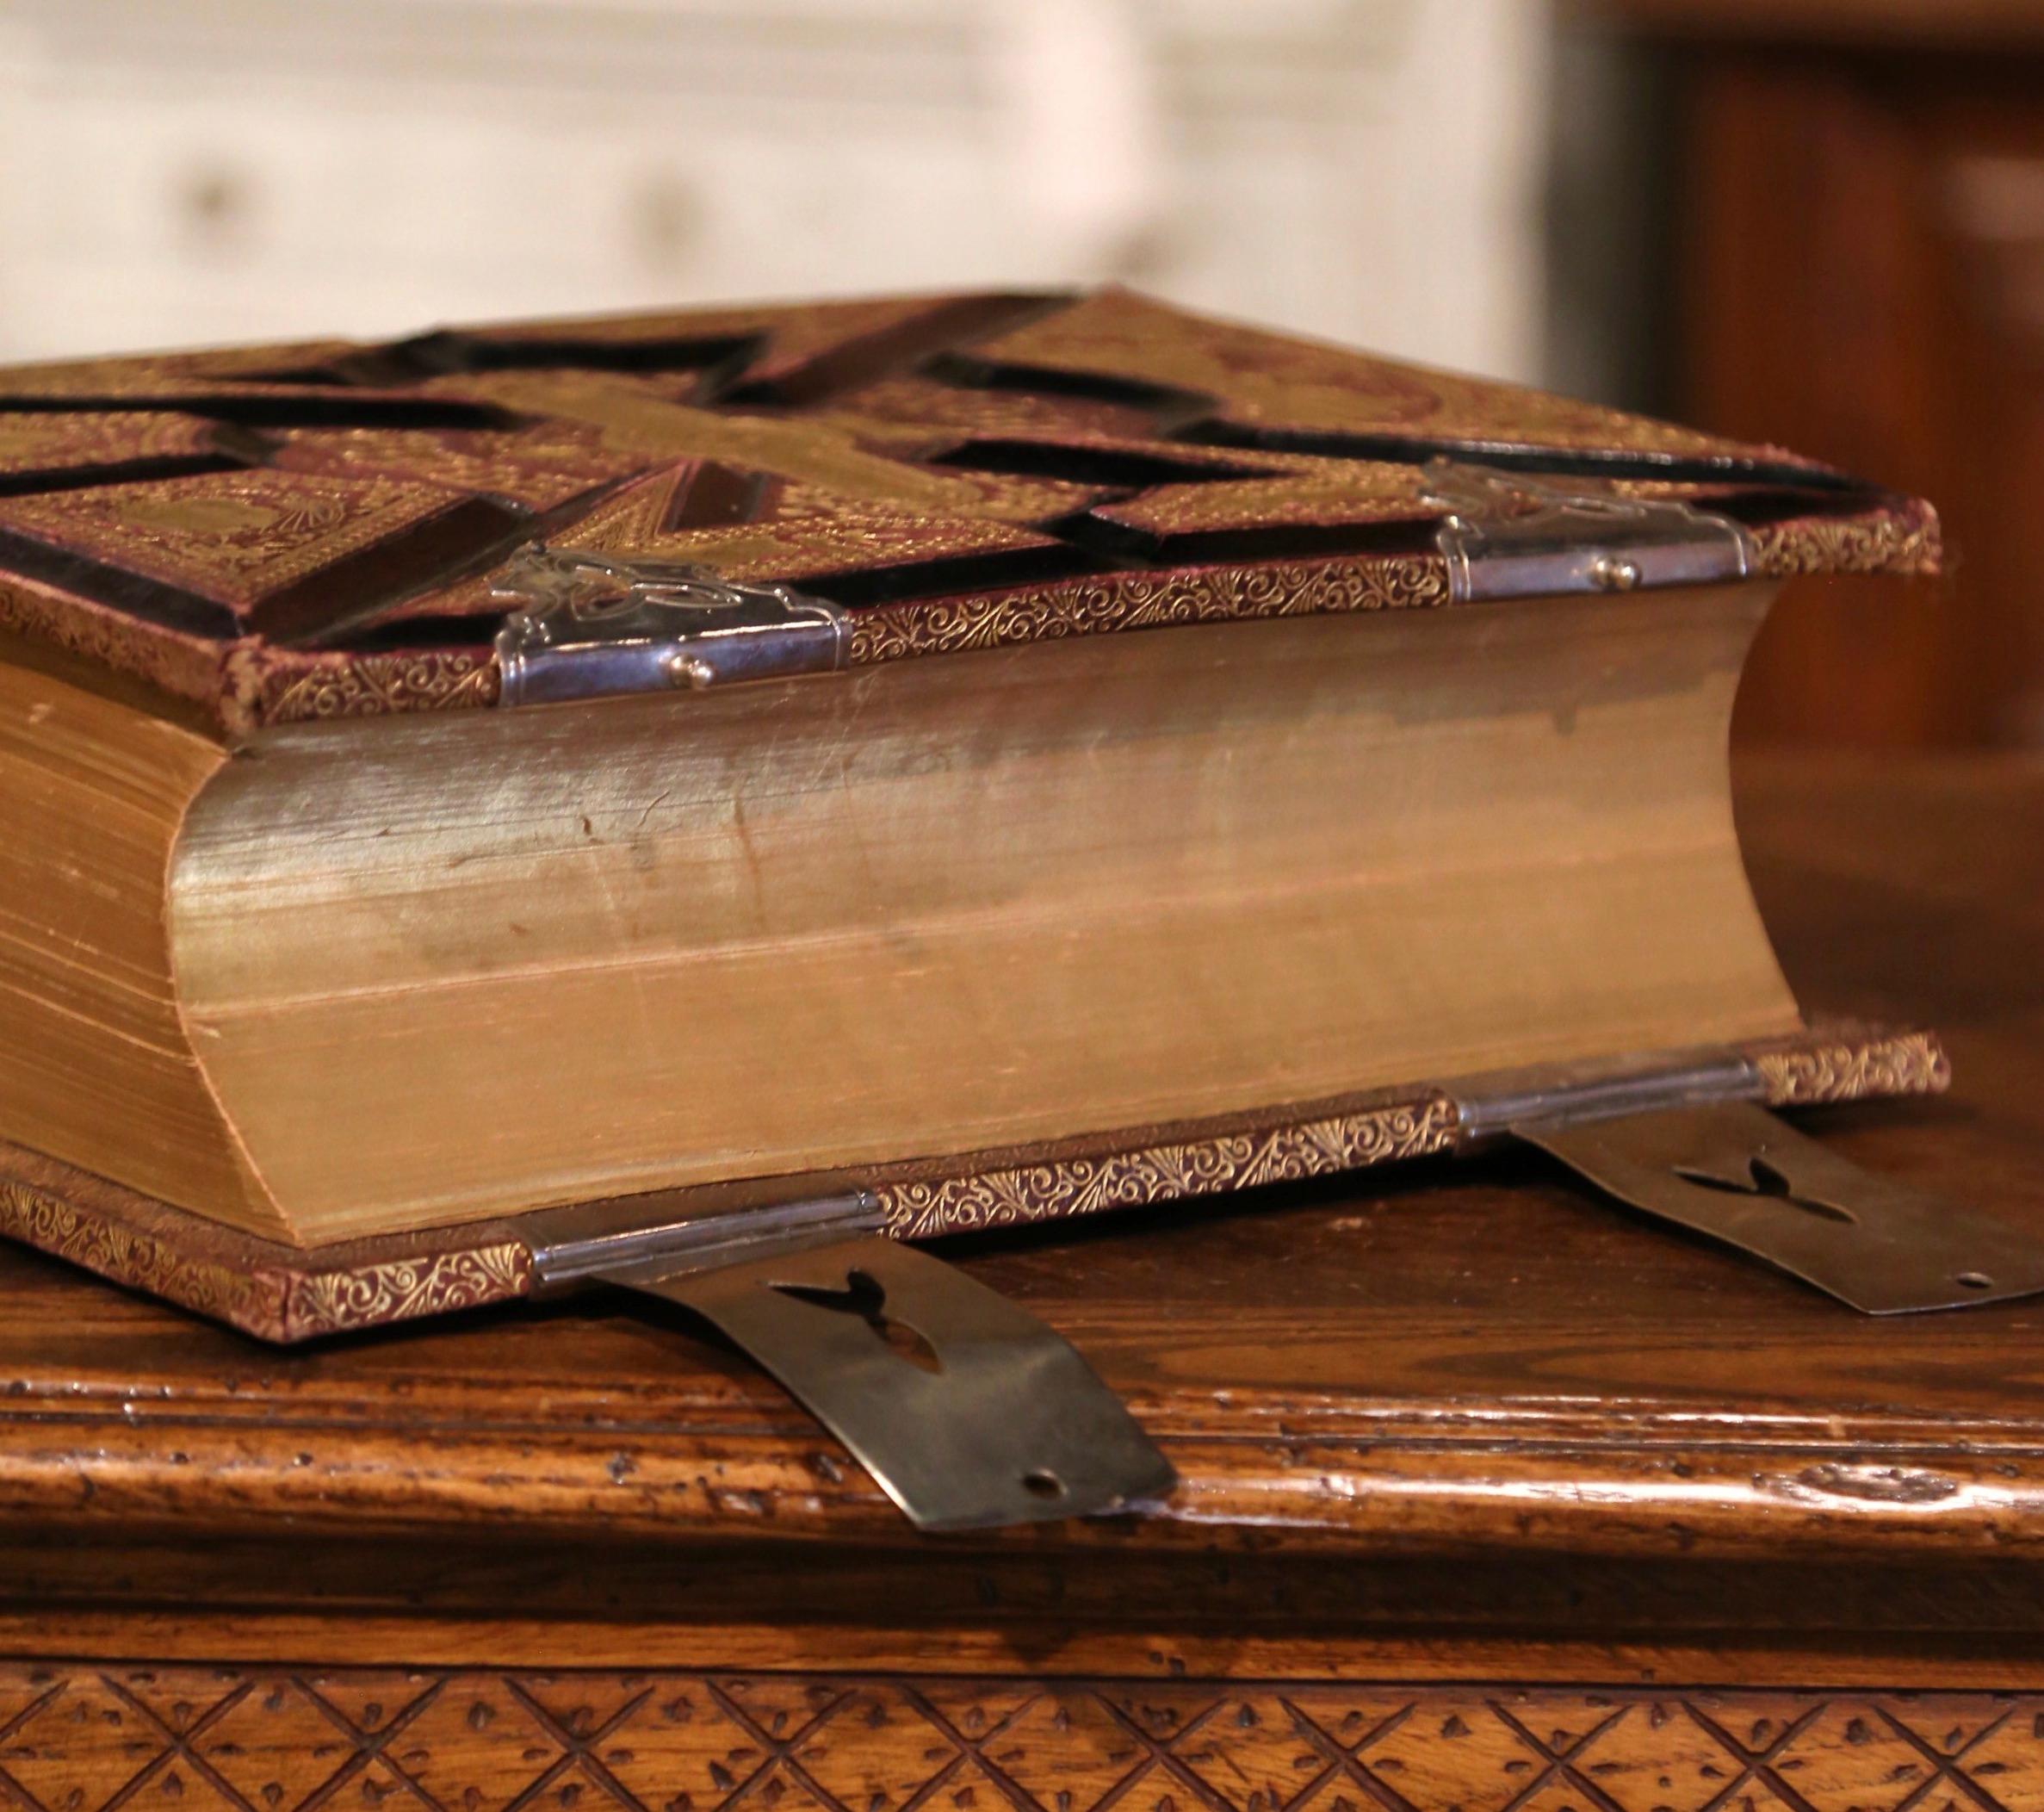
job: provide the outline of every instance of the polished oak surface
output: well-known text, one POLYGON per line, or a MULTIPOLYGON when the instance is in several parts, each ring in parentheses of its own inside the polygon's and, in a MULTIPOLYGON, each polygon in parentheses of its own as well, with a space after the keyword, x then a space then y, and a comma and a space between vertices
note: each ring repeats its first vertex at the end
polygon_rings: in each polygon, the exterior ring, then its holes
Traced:
MULTIPOLYGON (((206 1660, 783 1666, 854 1654, 864 1667, 1298 1674, 1394 1667, 1402 1678, 1667 1679, 2022 1685, 2044 1676, 2044 1302, 1875 1323, 1740 1259, 1629 1219, 1528 1153, 946 1246, 947 1254, 1070 1334, 1161 1439, 1185 1482, 1155 1515, 938 1542, 914 1536, 864 1476, 772 1387, 684 1321, 651 1322, 621 1298, 508 1311, 290 1353, 265 1348, 18 1250, 0 1257, 0 1652, 206 1660)), ((1740 808, 1763 907, 1806 1003, 1940 1027, 1958 1078, 1944 1100, 1827 1111, 1806 1123, 1853 1157, 2044 1230, 2044 763, 1827 766, 1800 759, 1744 773, 1740 808)))

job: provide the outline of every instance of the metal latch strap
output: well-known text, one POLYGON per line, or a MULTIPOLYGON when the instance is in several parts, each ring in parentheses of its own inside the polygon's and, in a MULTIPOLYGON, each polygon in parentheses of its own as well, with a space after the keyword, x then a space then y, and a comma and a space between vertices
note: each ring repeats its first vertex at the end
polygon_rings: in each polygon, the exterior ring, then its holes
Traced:
POLYGON ((631 1270, 616 1281, 688 1307, 708 1319, 772 1375, 853 1454, 913 1523, 927 1530, 976 1529, 1106 1512, 1162 1497, 1175 1483, 1174 1470, 1121 1402, 1064 1338, 1021 1307, 932 1256, 883 1237, 864 1237, 658 1277, 631 1270))
POLYGON ((1729 1101, 1578 1120, 1529 1118, 1508 1127, 1512 1133, 1557 1157, 1586 1181, 1632 1207, 1747 1252, 1865 1312, 1886 1315, 1997 1301, 2044 1291, 2044 1242, 1989 1217, 1861 1169, 1750 1102, 1729 1101))

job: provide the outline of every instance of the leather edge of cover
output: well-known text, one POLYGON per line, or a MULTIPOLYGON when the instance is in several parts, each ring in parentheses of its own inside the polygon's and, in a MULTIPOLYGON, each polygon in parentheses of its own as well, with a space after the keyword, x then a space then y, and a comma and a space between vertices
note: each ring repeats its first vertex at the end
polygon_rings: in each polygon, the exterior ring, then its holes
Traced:
MULTIPOLYGON (((0 1233, 125 1286, 146 1292, 266 1341, 287 1343, 516 1300, 534 1291, 532 1254, 512 1219, 301 1250, 235 1231, 41 1155, 0 1142, 0 1233)), ((1446 1151, 1455 1141, 1455 1101, 1443 1089, 1420 1087, 1310 1117, 1091 1151, 1058 1150, 945 1174, 926 1164, 871 1185, 891 1235, 906 1239, 1042 1222, 1272 1183, 1302 1181, 1446 1151)), ((1949 1083, 1949 1060, 1934 1033, 1819 1025, 1808 1031, 1739 1048, 1761 1077, 1768 1106, 1793 1107, 1941 1092, 1949 1083)))
POLYGON ((1867 509, 1836 517, 1818 513, 1793 515, 1750 528, 1760 576, 1783 579, 1813 574, 1934 577, 1944 570, 1942 525, 1935 508, 1926 501, 1895 494, 1867 509))
MULTIPOLYGON (((1445 606, 1452 601, 1446 561, 1434 553, 1385 553, 1148 568, 867 606, 852 613, 851 666, 1085 635, 1168 627, 1182 624, 1445 606)), ((437 648, 371 653, 302 653, 251 642, 233 646, 224 657, 218 706, 222 727, 232 735, 298 722, 489 705, 499 697, 499 674, 487 648, 437 648)), ((1934 575, 1942 567, 1942 543, 1936 513, 1923 501, 1894 495, 1849 513, 1790 515, 1750 529, 1760 577, 1836 574, 1934 575)))
MULTIPOLYGON (((853 613, 849 661, 856 666, 1081 635, 1150 629, 1193 623, 1446 606, 1451 600, 1446 562, 1433 553, 1385 554, 1213 564, 1122 572, 864 607, 853 613)), ((0 580, 0 631, 40 642, 198 709, 218 730, 234 737, 292 723, 490 706, 498 699, 499 675, 487 646, 358 652, 283 650, 253 638, 219 646, 136 625, 116 613, 9 574, 0 580)), ((1942 561, 1937 518, 1928 505, 1898 497, 1847 515, 1804 514, 1750 529, 1760 577, 1835 574, 1934 574, 1942 561)))

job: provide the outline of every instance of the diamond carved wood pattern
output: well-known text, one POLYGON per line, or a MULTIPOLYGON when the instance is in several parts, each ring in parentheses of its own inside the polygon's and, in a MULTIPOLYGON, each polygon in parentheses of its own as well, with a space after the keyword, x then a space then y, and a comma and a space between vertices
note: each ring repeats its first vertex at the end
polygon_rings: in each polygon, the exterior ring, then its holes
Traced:
POLYGON ((666 1812, 2011 1812, 2044 1805, 2044 1695, 1646 1691, 1527 1687, 930 1679, 689 1672, 303 1672, 0 1663, 0 1802, 33 1812, 111 1812, 118 1807, 313 1812, 319 1808, 666 1812))

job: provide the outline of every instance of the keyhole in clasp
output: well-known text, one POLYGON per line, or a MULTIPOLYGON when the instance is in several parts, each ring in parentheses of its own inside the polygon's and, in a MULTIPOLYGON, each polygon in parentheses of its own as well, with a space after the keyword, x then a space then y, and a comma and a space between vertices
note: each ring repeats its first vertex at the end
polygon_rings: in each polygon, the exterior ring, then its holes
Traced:
POLYGON ((888 1314, 885 1288, 867 1272, 854 1268, 847 1272, 846 1286, 843 1288, 784 1283, 770 1286, 780 1294, 818 1307, 856 1317, 864 1322, 877 1338, 898 1356, 932 1375, 944 1369, 933 1344, 917 1329, 888 1314))
POLYGON ((1778 1201, 1821 1218, 1844 1224, 1857 1225, 1857 1217, 1847 1210, 1820 1199, 1798 1195, 1786 1175, 1761 1155, 1754 1153, 1746 1159, 1750 1181, 1735 1181, 1706 1171, 1682 1166, 1674 1166, 1674 1174, 1689 1183, 1728 1193, 1739 1194, 1778 1201))

